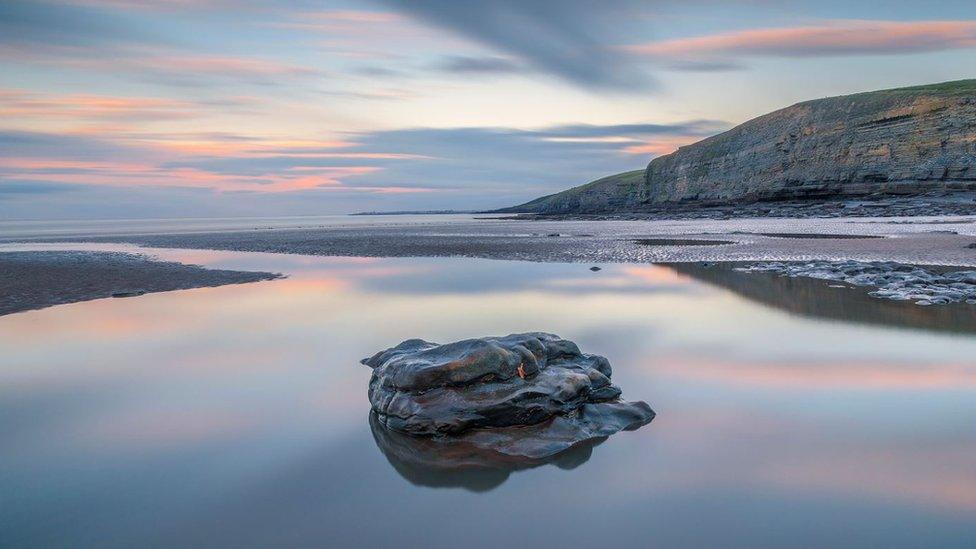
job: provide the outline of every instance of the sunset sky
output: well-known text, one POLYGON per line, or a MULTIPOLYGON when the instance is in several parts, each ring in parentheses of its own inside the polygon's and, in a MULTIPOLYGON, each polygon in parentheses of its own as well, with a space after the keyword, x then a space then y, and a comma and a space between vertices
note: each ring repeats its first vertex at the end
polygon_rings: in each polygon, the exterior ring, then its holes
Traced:
POLYGON ((332 214, 364 210, 491 208, 514 204, 616 172, 643 167, 649 159, 773 109, 803 100, 839 94, 976 77, 976 1, 706 1, 406 0, 290 2, 211 0, 70 0, 49 3, 3 0, 0 13, 0 219, 113 218, 332 214))

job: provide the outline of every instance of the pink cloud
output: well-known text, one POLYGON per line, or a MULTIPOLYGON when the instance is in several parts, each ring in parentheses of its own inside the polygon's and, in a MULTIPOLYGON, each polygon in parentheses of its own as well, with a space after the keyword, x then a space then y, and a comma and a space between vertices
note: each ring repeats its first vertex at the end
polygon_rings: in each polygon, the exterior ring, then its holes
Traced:
POLYGON ((329 153, 324 151, 354 146, 354 142, 339 140, 318 140, 230 139, 209 138, 202 136, 187 135, 167 136, 149 135, 142 137, 135 135, 132 139, 152 144, 170 152, 193 156, 247 156, 253 158, 274 156, 315 157, 349 157, 335 153, 329 153))
POLYGON ((323 72, 316 68, 287 62, 264 56, 242 55, 220 55, 189 53, 151 47, 136 46, 118 50, 107 56, 99 51, 77 46, 46 45, 42 47, 29 47, 0 44, 0 61, 21 64, 32 64, 72 70, 99 72, 178 84, 193 83, 210 85, 224 81, 269 84, 279 84, 283 79, 300 78, 304 79, 322 76, 323 72))
POLYGON ((655 140, 631 145, 624 148, 623 152, 627 154, 640 155, 653 155, 657 156, 669 154, 681 147, 701 140, 702 136, 675 136, 671 137, 661 138, 655 140))
POLYGON ((626 46, 621 48, 634 54, 665 59, 739 55, 790 57, 806 57, 840 55, 876 55, 929 52, 976 47, 976 21, 927 21, 905 22, 883 21, 854 21, 842 20, 814 26, 746 30, 699 37, 677 39, 626 46))
POLYGON ((157 55, 145 58, 130 60, 128 64, 135 67, 144 68, 154 68, 169 72, 180 72, 185 71, 229 76, 246 75, 277 76, 288 75, 310 75, 317 74, 316 70, 306 67, 278 62, 273 60, 251 57, 204 55, 157 55))
POLYGON ((303 19, 309 19, 323 21, 330 21, 356 23, 384 23, 403 22, 404 20, 401 16, 395 13, 391 12, 356 10, 323 10, 325 11, 314 12, 303 14, 303 19))
POLYGON ((272 193, 314 189, 339 190, 368 193, 385 192, 396 188, 351 187, 344 184, 343 179, 376 172, 382 168, 371 166, 312 167, 306 170, 286 169, 278 173, 253 176, 242 176, 186 167, 168 168, 152 162, 76 161, 64 160, 8 157, 0 159, 0 175, 24 181, 37 181, 84 185, 97 185, 131 187, 156 186, 210 189, 223 192, 249 192, 272 193))
MULTIPOLYGON (((132 149, 133 160, 71 160, 48 157, 0 157, 0 176, 26 181, 39 181, 85 185, 130 186, 157 186, 203 188, 223 191, 284 192, 319 188, 359 190, 344 186, 343 179, 375 172, 382 168, 371 166, 293 166, 274 173, 242 176, 192 167, 168 167, 166 163, 210 156, 215 150, 207 147, 198 150, 184 142, 170 143, 165 148, 154 144, 151 138, 143 142, 141 147, 132 149)), ((230 143, 232 147, 221 152, 233 152, 240 158, 258 158, 266 155, 261 153, 251 154, 252 151, 265 151, 268 155, 277 147, 284 148, 302 145, 344 146, 344 143, 293 141, 252 143, 230 143)), ((365 188, 360 192, 375 192, 365 188)))
POLYGON ((75 123, 108 120, 130 120, 141 121, 182 119, 191 118, 198 115, 200 106, 190 102, 164 98, 126 97, 85 94, 61 94, 39 93, 16 89, 0 89, 0 109, 5 119, 26 119, 32 122, 39 118, 53 119, 75 123))

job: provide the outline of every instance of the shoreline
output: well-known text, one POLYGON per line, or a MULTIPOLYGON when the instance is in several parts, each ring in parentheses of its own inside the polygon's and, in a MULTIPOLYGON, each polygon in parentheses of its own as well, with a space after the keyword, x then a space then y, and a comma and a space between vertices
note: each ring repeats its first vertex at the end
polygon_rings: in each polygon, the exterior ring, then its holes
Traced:
POLYGON ((971 267, 976 263, 976 216, 961 218, 914 218, 910 220, 882 218, 688 220, 666 221, 605 221, 541 220, 530 224, 508 220, 477 220, 436 223, 390 223, 362 227, 341 225, 296 229, 278 229, 180 233, 126 234, 78 237, 0 239, 0 243, 121 243, 153 248, 197 249, 327 256, 384 257, 463 257, 544 262, 597 263, 653 263, 684 262, 849 260, 971 267), (720 241, 727 244, 696 246, 687 241, 720 241))
MULTIPOLYGON (((976 216, 964 218, 883 218, 680 220, 664 221, 540 220, 530 224, 509 220, 480 220, 378 224, 363 227, 342 225, 313 228, 91 236, 71 238, 0 239, 9 244, 71 243, 76 245, 118 243, 149 248, 193 249, 348 257, 462 257, 520 261, 598 264, 623 263, 693 264, 759 262, 890 262, 908 265, 936 266, 935 270, 976 268, 976 216)), ((91 299, 267 280, 281 276, 271 273, 214 270, 192 265, 157 261, 141 254, 88 251, 4 251, 0 251, 0 315, 91 299)))
POLYGON ((480 219, 490 219, 531 221, 542 220, 634 220, 657 221, 706 219, 713 220, 729 220, 747 218, 783 218, 794 219, 817 218, 858 218, 862 217, 903 218, 937 216, 965 216, 976 215, 976 192, 964 190, 945 190, 918 194, 904 195, 833 196, 828 198, 756 201, 732 203, 677 202, 648 207, 644 209, 630 212, 517 212, 514 207, 484 213, 488 215, 494 214, 499 216, 480 219))
POLYGON ((53 306, 112 297, 117 298, 134 297, 150 293, 272 280, 283 276, 275 273, 220 270, 173 262, 159 261, 145 255, 119 252, 79 251, 0 251, 0 316, 41 309, 53 306))

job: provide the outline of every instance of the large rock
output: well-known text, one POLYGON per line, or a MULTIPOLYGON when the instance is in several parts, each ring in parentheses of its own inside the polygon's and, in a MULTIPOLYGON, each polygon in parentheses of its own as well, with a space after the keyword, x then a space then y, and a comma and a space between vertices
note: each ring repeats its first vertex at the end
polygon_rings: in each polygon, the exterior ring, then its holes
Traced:
POLYGON ((558 454, 578 444, 608 436, 618 431, 639 428, 652 420, 655 414, 646 403, 620 401, 621 390, 610 383, 611 367, 604 357, 581 353, 577 345, 552 334, 530 333, 467 340, 441 345, 417 339, 406 341, 362 361, 373 370, 369 386, 369 398, 377 422, 387 428, 414 436, 434 436, 439 441, 459 442, 494 459, 504 456, 517 460, 537 460, 558 454))
POLYGON ((732 129, 652 160, 640 180, 633 179, 632 172, 609 177, 502 211, 556 214, 640 211, 675 203, 734 203, 746 201, 863 195, 873 193, 916 194, 931 190, 976 189, 976 79, 807 101, 755 118, 732 129))

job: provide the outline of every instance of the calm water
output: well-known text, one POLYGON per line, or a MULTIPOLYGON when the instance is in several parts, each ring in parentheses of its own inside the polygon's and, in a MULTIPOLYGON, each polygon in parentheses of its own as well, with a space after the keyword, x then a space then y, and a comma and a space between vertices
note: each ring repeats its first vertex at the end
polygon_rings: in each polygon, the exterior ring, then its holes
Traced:
POLYGON ((284 280, 74 304, 0 318, 0 547, 147 547, 342 546, 459 547, 974 547, 976 530, 976 340, 965 326, 971 310, 929 314, 913 309, 875 309, 876 300, 840 299, 826 285, 787 287, 774 281, 645 265, 615 265, 593 274, 587 266, 460 259, 381 259, 325 258, 184 250, 158 252, 164 258, 222 267, 284 271, 292 276, 284 280), (626 398, 647 400, 659 414, 652 424, 550 465, 478 476, 412 470, 387 457, 385 442, 369 429, 364 356, 413 336, 438 341, 532 330, 552 331, 610 359, 626 398))

